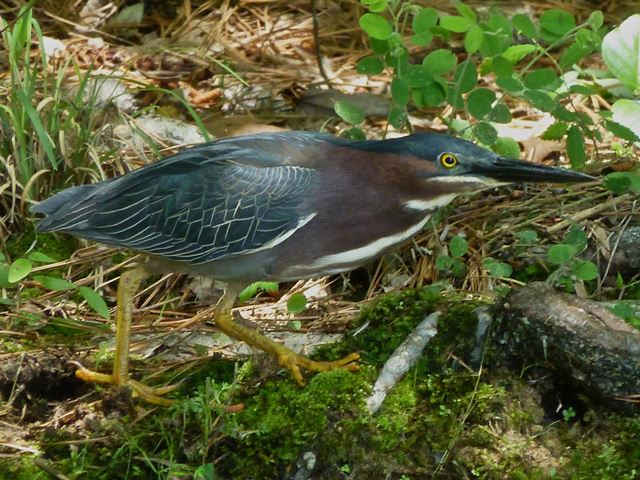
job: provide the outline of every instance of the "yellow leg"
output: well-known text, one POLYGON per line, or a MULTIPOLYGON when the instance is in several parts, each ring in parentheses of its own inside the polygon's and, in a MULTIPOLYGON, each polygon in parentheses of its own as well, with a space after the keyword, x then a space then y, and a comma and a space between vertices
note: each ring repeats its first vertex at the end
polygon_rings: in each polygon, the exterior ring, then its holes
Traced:
POLYGON ((238 294, 243 290, 241 285, 229 284, 219 304, 215 314, 215 322, 219 329, 228 335, 275 356, 280 364, 289 370, 297 382, 301 385, 305 383, 301 373, 301 368, 311 371, 318 372, 341 368, 351 371, 358 370, 357 360, 359 359, 359 354, 353 353, 339 360, 326 362, 311 360, 268 338, 256 331, 238 324, 233 319, 231 311, 238 294))
POLYGON ((137 267, 122 273, 118 286, 117 297, 116 330, 116 341, 113 367, 113 371, 111 375, 96 372, 85 368, 79 364, 76 373, 77 378, 89 382, 111 384, 130 388, 139 396, 152 403, 163 405, 170 405, 173 401, 160 397, 175 389, 177 385, 158 388, 149 387, 130 378, 128 369, 129 358, 130 335, 133 307, 133 298, 147 274, 143 267, 137 267))

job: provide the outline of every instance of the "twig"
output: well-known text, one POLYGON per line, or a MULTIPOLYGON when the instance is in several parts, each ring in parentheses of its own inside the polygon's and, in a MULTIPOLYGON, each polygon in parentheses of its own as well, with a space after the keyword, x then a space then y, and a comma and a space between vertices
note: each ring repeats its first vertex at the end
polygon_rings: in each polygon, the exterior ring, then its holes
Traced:
POLYGON ((370 413, 373 414, 377 412, 381 406, 390 390, 399 382, 404 375, 416 362, 427 344, 437 334, 437 323, 440 312, 433 312, 425 318, 393 353, 384 366, 373 388, 373 392, 367 399, 367 406, 370 413))
POLYGON ((608 208, 613 205, 614 206, 621 202, 627 201, 631 199, 630 194, 625 194, 613 199, 609 202, 602 203, 588 209, 582 210, 576 213, 569 219, 561 221, 547 228, 546 231, 549 234, 562 230, 582 220, 584 220, 608 208))
POLYGON ((37 458, 32 461, 36 466, 58 480, 70 480, 70 478, 63 474, 57 471, 53 468, 44 460, 40 458, 37 458))
POLYGON ((318 65, 319 71, 326 84, 329 89, 332 89, 332 85, 330 80, 324 68, 322 60, 320 43, 319 32, 319 24, 317 16, 316 0, 311 0, 311 11, 313 23, 313 33, 315 48, 316 59, 318 65))

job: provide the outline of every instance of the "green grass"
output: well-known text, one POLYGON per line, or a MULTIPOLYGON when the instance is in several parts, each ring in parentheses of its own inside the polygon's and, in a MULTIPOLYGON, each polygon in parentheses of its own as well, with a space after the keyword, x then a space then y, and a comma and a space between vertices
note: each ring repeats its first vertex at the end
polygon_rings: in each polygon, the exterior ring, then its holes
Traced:
MULTIPOLYGON (((0 103, 0 175, 11 180, 12 186, 0 198, 0 203, 15 220, 17 226, 24 226, 28 218, 27 209, 30 202, 48 196, 51 192, 68 186, 69 182, 82 181, 88 174, 96 175, 100 170, 87 153, 95 140, 95 95, 90 90, 91 72, 78 70, 68 59, 59 64, 47 57, 44 48, 42 31, 30 8, 24 6, 11 26, 0 17, 1 39, 3 46, 9 53, 9 72, 0 85, 3 99, 0 103), (32 49, 33 44, 37 45, 37 50, 32 49)), ((0 235, 0 249, 7 235, 0 235)))

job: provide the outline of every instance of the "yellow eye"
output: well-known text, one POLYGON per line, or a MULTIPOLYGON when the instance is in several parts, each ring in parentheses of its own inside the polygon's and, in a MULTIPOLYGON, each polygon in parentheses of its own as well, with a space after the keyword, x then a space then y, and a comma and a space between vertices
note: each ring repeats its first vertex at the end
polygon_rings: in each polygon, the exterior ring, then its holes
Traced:
POLYGON ((441 164, 444 168, 451 169, 455 167, 458 163, 458 159, 457 156, 452 153, 447 152, 440 154, 439 159, 441 164))

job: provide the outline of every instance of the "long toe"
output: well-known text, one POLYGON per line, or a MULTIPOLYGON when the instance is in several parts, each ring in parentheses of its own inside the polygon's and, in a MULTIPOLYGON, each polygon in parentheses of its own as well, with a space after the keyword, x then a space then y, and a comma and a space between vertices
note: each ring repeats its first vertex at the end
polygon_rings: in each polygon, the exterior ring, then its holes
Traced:
POLYGON ((77 362, 72 362, 77 368, 75 374, 77 378, 86 382, 108 384, 131 389, 134 395, 141 398, 150 403, 165 406, 172 405, 176 401, 164 398, 162 396, 178 388, 181 384, 175 384, 162 387, 150 387, 129 377, 121 378, 117 378, 111 374, 106 374, 94 371, 86 368, 77 362))
POLYGON ((130 379, 128 381, 128 385, 132 390, 135 396, 139 397, 150 403, 165 406, 173 405, 176 401, 162 397, 164 395, 179 388, 181 384, 174 384, 163 387, 150 387, 140 382, 130 379))
POLYGON ((76 366, 75 376, 80 380, 90 383, 116 384, 116 382, 111 374, 106 374, 98 372, 88 369, 79 363, 74 361, 68 363, 70 363, 76 366))
POLYGON ((360 355, 354 352, 344 358, 334 361, 315 361, 307 359, 304 357, 307 362, 304 366, 305 369, 318 372, 327 371, 335 369, 344 369, 350 371, 355 371, 359 369, 358 360, 360 359, 360 355))
POLYGON ((287 349, 277 355, 279 364, 289 370, 298 384, 304 385, 305 381, 301 373, 301 368, 313 372, 322 372, 337 369, 344 369, 350 371, 355 371, 359 369, 358 361, 361 356, 357 353, 353 353, 339 360, 333 361, 315 361, 287 349))

